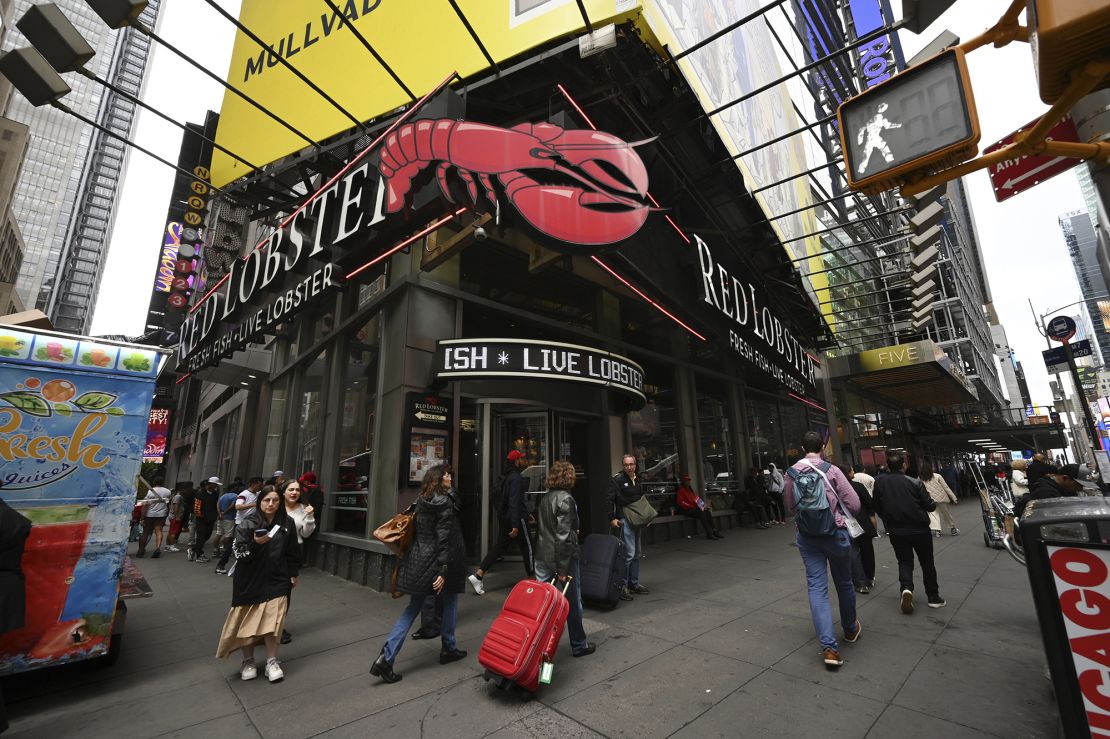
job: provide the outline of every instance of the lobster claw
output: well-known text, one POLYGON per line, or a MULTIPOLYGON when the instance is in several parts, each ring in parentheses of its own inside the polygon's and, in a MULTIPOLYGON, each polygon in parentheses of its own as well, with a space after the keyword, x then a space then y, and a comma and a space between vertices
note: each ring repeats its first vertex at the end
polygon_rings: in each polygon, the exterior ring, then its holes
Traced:
POLYGON ((500 178, 505 187, 506 196, 527 222, 539 231, 557 240, 580 245, 599 245, 619 242, 634 235, 645 222, 650 210, 646 205, 629 203, 597 191, 583 190, 577 187, 545 185, 519 173, 500 178))

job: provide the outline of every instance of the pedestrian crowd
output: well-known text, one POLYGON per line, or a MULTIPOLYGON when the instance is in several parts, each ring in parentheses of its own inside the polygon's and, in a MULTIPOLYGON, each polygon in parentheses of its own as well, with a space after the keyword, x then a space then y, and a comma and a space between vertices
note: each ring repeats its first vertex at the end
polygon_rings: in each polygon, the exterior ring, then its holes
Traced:
MULTIPOLYGON (((441 639, 440 664, 448 664, 468 656, 456 643, 460 596, 469 588, 478 596, 486 594, 485 577, 512 547, 520 552, 525 578, 558 584, 569 603, 566 627, 573 657, 592 655, 597 646, 588 640, 583 623, 583 598, 602 601, 606 572, 616 572, 612 603, 651 593, 641 579, 643 531, 655 512, 646 513, 636 455, 622 456, 620 470, 609 479, 606 499, 612 544, 610 562, 582 561, 581 526, 573 490, 577 476, 573 464, 560 460, 550 466, 542 494, 530 514, 525 504, 527 456, 513 448, 495 488, 498 531, 492 548, 474 571, 467 573, 460 502, 448 464, 430 466, 410 510, 412 537, 398 557, 393 589, 395 597, 410 597, 370 667, 370 674, 389 684, 403 679, 395 664, 406 639, 441 639)), ((898 606, 905 615, 914 613, 914 569, 920 566, 928 608, 944 608, 933 556, 933 539, 946 527, 953 536, 959 533, 947 506, 957 504, 961 481, 951 464, 936 473, 928 462, 907 473, 903 454, 891 452, 875 475, 861 466, 834 465, 823 459, 824 437, 811 431, 802 440, 803 457, 783 471, 773 464, 749 475, 734 505, 740 513, 747 506, 756 528, 767 528, 793 517, 798 548, 804 567, 810 611, 825 667, 833 670, 845 664, 833 624, 828 575, 836 592, 844 642, 857 643, 864 629, 856 610, 856 594, 869 594, 875 585, 875 538, 888 537, 898 563, 898 606)), ((206 546, 211 539, 216 574, 231 576, 231 606, 217 645, 217 658, 241 652, 240 679, 251 680, 260 674, 254 650, 264 647, 266 660, 261 672, 271 683, 284 679, 277 648, 293 638, 287 627, 291 598, 304 558, 304 543, 314 532, 324 498, 312 471, 291 480, 279 469, 269 478, 237 479, 225 489, 218 476, 194 486, 182 481, 171 492, 158 477, 137 507, 143 522, 135 556, 144 557, 153 538, 152 557, 176 551, 183 535, 188 561, 207 564, 206 546)), ((723 538, 709 504, 691 487, 689 475, 681 475, 675 501, 678 512, 695 520, 710 541, 723 538)), ((1033 492, 1053 493, 1067 483, 1032 466, 1029 476, 1033 492)))

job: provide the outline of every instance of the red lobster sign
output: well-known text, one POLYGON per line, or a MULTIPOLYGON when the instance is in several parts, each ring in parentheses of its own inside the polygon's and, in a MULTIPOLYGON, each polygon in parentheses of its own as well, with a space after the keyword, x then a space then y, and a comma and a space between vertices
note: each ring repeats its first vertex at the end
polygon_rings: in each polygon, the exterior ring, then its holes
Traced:
POLYGON ((509 129, 486 124, 437 118, 405 124, 387 137, 380 152, 379 170, 386 184, 386 213, 401 211, 414 178, 433 162, 439 162, 436 174, 443 196, 455 203, 446 177, 453 167, 476 203, 479 182, 491 204, 500 202, 493 178, 499 183, 505 197, 531 226, 555 240, 576 244, 597 245, 616 243, 636 234, 651 210, 645 202, 648 180, 646 168, 633 147, 643 142, 628 143, 608 133, 588 130, 567 130, 550 123, 523 123, 509 129))

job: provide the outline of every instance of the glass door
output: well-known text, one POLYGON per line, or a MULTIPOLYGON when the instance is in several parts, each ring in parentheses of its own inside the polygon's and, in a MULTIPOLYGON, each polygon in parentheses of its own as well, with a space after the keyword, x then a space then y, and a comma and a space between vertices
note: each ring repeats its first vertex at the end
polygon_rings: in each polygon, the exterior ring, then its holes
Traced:
POLYGON ((580 522, 580 534, 583 538, 590 530, 591 515, 595 507, 590 496, 591 471, 596 465, 596 450, 600 448, 595 432, 597 421, 590 422, 586 419, 559 414, 555 420, 555 444, 553 452, 555 459, 570 461, 574 466, 576 474, 575 486, 571 492, 577 503, 580 522))
MULTIPOLYGON (((505 474, 511 467, 507 461, 507 455, 514 450, 523 453, 528 464, 521 470, 526 510, 531 515, 538 497, 545 491, 545 483, 548 469, 550 413, 545 410, 519 411, 519 406, 499 408, 495 405, 492 409, 493 432, 491 439, 489 475, 489 509, 482 550, 483 554, 493 545, 496 536, 501 499, 501 482, 505 474)), ((516 550, 510 549, 513 553, 505 557, 510 561, 520 561, 516 550)))

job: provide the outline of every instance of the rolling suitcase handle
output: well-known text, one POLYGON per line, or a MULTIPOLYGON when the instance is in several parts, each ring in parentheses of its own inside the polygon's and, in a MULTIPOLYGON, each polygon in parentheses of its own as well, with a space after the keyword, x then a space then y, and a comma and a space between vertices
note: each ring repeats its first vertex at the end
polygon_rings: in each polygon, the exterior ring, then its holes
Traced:
MULTIPOLYGON (((542 662, 547 663, 553 662, 553 658, 558 646, 558 642, 561 635, 561 631, 551 634, 541 653, 542 655, 542 662)), ((573 577, 568 575, 562 590, 563 597, 565 597, 571 581, 573 577)))

